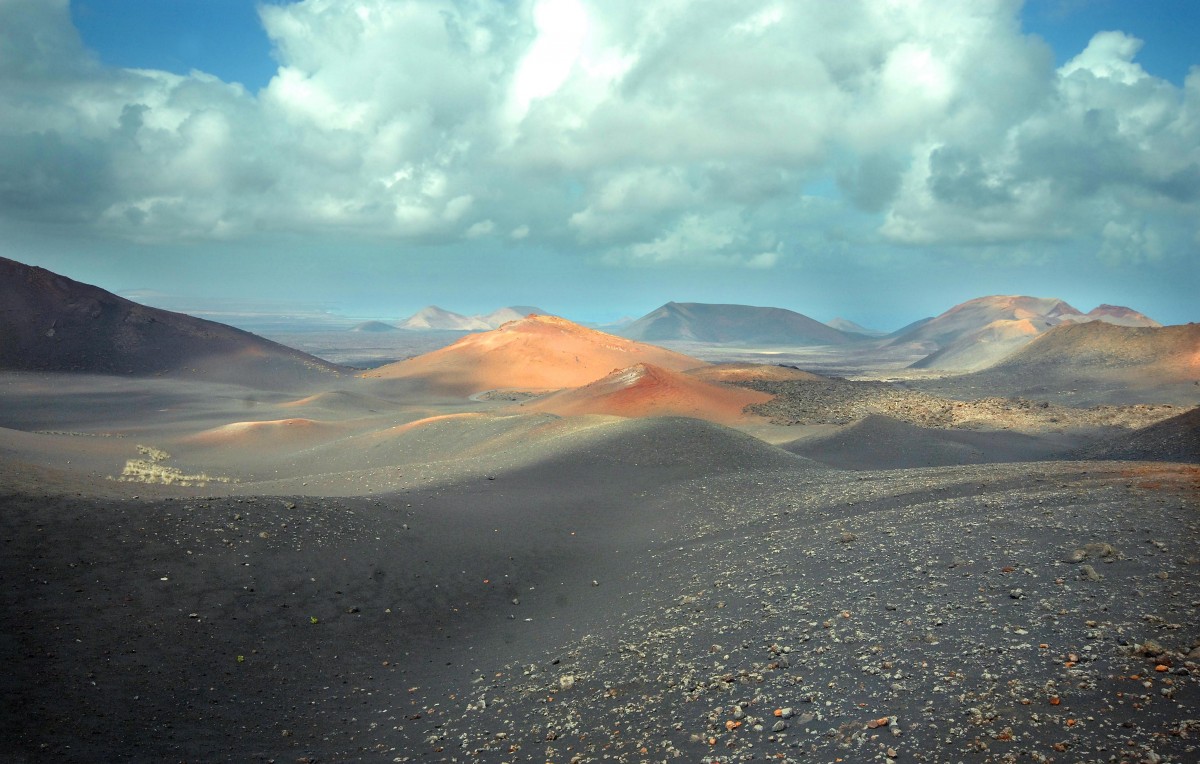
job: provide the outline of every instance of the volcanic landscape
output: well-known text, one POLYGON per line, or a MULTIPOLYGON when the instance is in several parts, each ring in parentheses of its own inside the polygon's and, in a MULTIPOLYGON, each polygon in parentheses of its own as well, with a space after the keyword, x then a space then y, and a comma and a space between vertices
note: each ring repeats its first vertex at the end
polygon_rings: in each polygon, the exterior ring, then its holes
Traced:
POLYGON ((985 296, 889 334, 773 308, 671 302, 632 323, 599 331, 525 305, 469 318, 432 306, 402 324, 374 321, 337 332, 276 331, 269 337, 132 302, 65 276, 0 258, 0 759, 21 762, 661 762, 1084 762, 1197 762, 1200 747, 1200 324, 1164 326, 1129 308, 1106 305, 1085 313, 1055 298, 985 296))

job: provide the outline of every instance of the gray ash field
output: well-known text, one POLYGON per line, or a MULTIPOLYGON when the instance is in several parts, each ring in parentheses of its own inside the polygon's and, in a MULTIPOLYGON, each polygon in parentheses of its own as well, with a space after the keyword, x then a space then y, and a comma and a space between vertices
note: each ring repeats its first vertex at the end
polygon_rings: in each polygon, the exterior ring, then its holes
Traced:
POLYGON ((4 738, 9 753, 33 761, 187 760, 368 761, 916 760, 1191 761, 1197 754, 1199 468, 1178 465, 1057 463, 846 473, 806 465, 663 476, 664 463, 624 471, 624 486, 578 459, 546 471, 523 471, 422 491, 364 497, 86 497, 8 491, 3 497, 6 660, 4 738), (543 490, 555 478, 562 494, 543 490))
POLYGON ((1168 469, 1139 477, 1137 468, 1089 475, 1076 465, 1056 464, 1029 469, 968 469, 868 474, 855 484, 832 487, 826 474, 804 481, 777 475, 735 480, 728 498, 710 486, 696 487, 698 498, 726 510, 724 517, 697 521, 678 547, 650 554, 640 587, 650 601, 610 636, 582 640, 551 664, 514 665, 497 678, 481 681, 467 712, 436 738, 451 746, 461 725, 468 754, 492 756, 518 748, 548 760, 636 759, 847 761, 1194 760, 1197 686, 1187 654, 1196 657, 1196 472, 1168 469), (1154 517, 1129 528, 1127 513, 1154 517), (754 491, 764 478, 779 487, 754 491))

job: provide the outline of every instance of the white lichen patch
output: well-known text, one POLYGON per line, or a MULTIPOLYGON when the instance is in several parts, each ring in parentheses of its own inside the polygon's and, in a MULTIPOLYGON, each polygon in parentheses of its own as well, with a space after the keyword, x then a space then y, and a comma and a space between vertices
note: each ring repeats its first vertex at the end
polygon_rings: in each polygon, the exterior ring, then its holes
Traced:
POLYGON ((154 463, 164 462, 170 458, 170 453, 150 446, 140 445, 135 446, 140 454, 146 457, 147 461, 154 463))
POLYGON ((150 446, 138 445, 136 450, 146 458, 128 460, 120 476, 114 479, 123 482, 139 482, 139 483, 202 487, 211 482, 227 483, 236 482, 233 478, 219 476, 211 476, 205 473, 187 474, 177 468, 164 463, 171 458, 168 452, 150 446))

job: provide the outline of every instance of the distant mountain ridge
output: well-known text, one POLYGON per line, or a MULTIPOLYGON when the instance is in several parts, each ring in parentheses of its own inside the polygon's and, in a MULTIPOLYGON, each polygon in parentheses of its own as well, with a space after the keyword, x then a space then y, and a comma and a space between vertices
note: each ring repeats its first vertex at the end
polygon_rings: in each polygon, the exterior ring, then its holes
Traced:
POLYGON ((868 337, 883 337, 888 333, 867 328, 847 319, 836 317, 825 324, 837 330, 845 333, 862 335, 868 337))
POLYGON ((997 295, 973 299, 957 305, 937 316, 892 336, 889 345, 923 344, 931 351, 929 355, 913 364, 912 368, 936 369, 948 371, 970 371, 984 368, 1001 360, 1052 328, 1063 325, 1096 322, 1125 326, 1158 327, 1159 323, 1138 312, 1122 306, 1102 305, 1086 314, 1058 298, 1042 298, 1019 295, 997 295))
POLYGON ((734 343, 776 345, 842 345, 862 340, 861 337, 845 333, 801 314, 786 309, 729 304, 687 303, 669 302, 620 330, 621 336, 645 342, 668 341, 686 341, 710 343, 734 343))
POLYGON ((498 328, 507 322, 523 319, 531 315, 552 315, 541 309, 533 306, 508 306, 500 308, 485 316, 476 316, 493 329, 498 328))
POLYGON ((1162 325, 1158 322, 1139 312, 1123 306, 1103 304, 1086 313, 1087 317, 1117 325, 1128 326, 1134 326, 1157 327, 1162 325))
POLYGON ((486 331, 497 328, 510 321, 522 319, 529 315, 551 315, 539 308, 531 306, 509 306, 500 308, 486 315, 468 316, 443 309, 431 304, 398 324, 398 328, 417 331, 486 331))
POLYGON ((1062 316, 1082 316, 1082 313, 1065 302, 1056 298, 1040 298, 1017 295, 998 295, 975 298, 956 305, 926 322, 896 337, 891 344, 918 342, 930 343, 938 348, 943 348, 997 321, 1042 321, 1046 326, 1059 324, 1062 316))
POLYGON ((375 333, 390 332, 399 330, 398 326, 375 320, 371 320, 363 322, 352 327, 351 331, 358 332, 375 333))
POLYGON ((251 378, 282 384, 318 372, 340 372, 341 367, 234 327, 136 303, 95 286, 85 284, 37 267, 0 257, 0 369, 130 375, 181 374, 212 380, 236 382, 251 378))
POLYGON ((420 310, 397 325, 401 329, 421 331, 426 330, 486 331, 492 327, 479 319, 448 311, 437 306, 431 305, 420 310))

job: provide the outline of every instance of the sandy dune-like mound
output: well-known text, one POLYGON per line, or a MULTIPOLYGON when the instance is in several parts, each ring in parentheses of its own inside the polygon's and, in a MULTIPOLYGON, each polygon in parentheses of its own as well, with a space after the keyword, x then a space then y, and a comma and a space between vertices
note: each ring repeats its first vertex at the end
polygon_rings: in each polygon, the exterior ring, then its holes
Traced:
POLYGON ((355 439, 354 446, 357 456, 353 460, 324 457, 326 464, 344 463, 346 470, 366 466, 441 464, 443 477, 459 469, 468 472, 494 468, 498 465, 536 461, 543 452, 552 452, 554 448, 546 448, 546 443, 557 442, 565 435, 588 429, 589 423, 572 423, 548 414, 497 414, 467 412, 431 416, 363 435, 355 439), (446 467, 457 462, 461 467, 446 467))
MULTIPOLYGON (((729 473, 784 469, 810 469, 816 465, 756 438, 714 422, 685 417, 626 418, 590 415, 564 418, 537 414, 514 417, 494 417, 492 435, 469 451, 468 464, 485 460, 499 466, 501 477, 523 476, 530 486, 557 485, 564 481, 606 486, 627 494, 636 486, 649 487, 729 473)), ((446 422, 437 437, 443 441, 454 432, 463 433, 478 429, 479 423, 446 422)))
POLYGON ((300 447, 334 438, 342 433, 343 429, 337 425, 305 418, 290 418, 277 420, 236 422, 209 429, 182 439, 182 443, 197 446, 229 448, 277 448, 300 447))
POLYGON ((806 316, 787 309, 741 305, 669 302, 625 327, 621 332, 623 336, 643 341, 683 341, 711 343, 790 345, 842 345, 862 339, 859 335, 845 333, 806 316))
POLYGON ((989 432, 924 428, 882 415, 871 415, 833 433, 821 437, 796 441, 780 446, 786 450, 841 469, 891 469, 1027 461, 1050 458, 1062 449, 1054 442, 1019 433, 998 431, 989 432))
POLYGON ((601 379, 579 388, 559 391, 524 405, 523 409, 572 416, 586 414, 600 414, 626 417, 683 416, 728 423, 749 418, 743 411, 747 406, 766 402, 772 396, 757 391, 710 382, 682 373, 643 363, 616 371, 601 379))
POLYGON ((191 378, 256 385, 279 386, 318 379, 321 375, 339 371, 341 367, 233 327, 181 314, 140 305, 98 288, 37 268, 0 257, 0 369, 42 371, 64 371, 130 375, 175 374, 191 378))
POLYGON ((561 424, 549 427, 534 440, 539 457, 525 469, 551 484, 562 474, 602 483, 612 481, 624 490, 644 480, 647 487, 658 481, 692 480, 720 474, 783 469, 808 469, 817 466, 751 436, 714 422, 682 417, 665 416, 635 419, 589 417, 560 420, 561 424))
POLYGON ((471 420, 485 419, 489 415, 479 412, 464 412, 455 414, 442 414, 426 417, 389 428, 381 433, 386 437, 430 426, 436 423, 449 421, 464 422, 471 420))
POLYGON ((528 482, 542 491, 561 485, 565 475, 590 484, 620 483, 625 487, 638 480, 650 485, 660 479, 692 479, 718 473, 797 466, 806 467, 812 463, 721 424, 689 418, 668 416, 637 419, 592 414, 564 417, 544 412, 487 414, 475 413, 430 417, 394 427, 316 442, 301 449, 261 449, 253 459, 243 458, 244 451, 229 449, 187 454, 189 463, 240 479, 242 490, 316 493, 344 495, 434 487, 495 477, 508 487, 514 474, 541 476, 528 482))
POLYGON ((435 389, 452 394, 463 395, 494 389, 554 390, 588 384, 618 369, 641 363, 648 363, 670 370, 678 371, 706 365, 703 361, 678 353, 585 328, 564 319, 547 316, 531 316, 485 333, 468 336, 449 346, 415 358, 384 366, 362 375, 373 378, 422 380, 435 389))
POLYGON ((747 363, 720 363, 687 371, 688 375, 704 381, 719 383, 736 383, 750 381, 788 381, 792 380, 815 381, 824 381, 825 377, 789 366, 747 363))
POLYGON ((366 415, 395 408, 395 404, 383 399, 346 390, 329 390, 278 404, 285 408, 343 416, 366 415))

